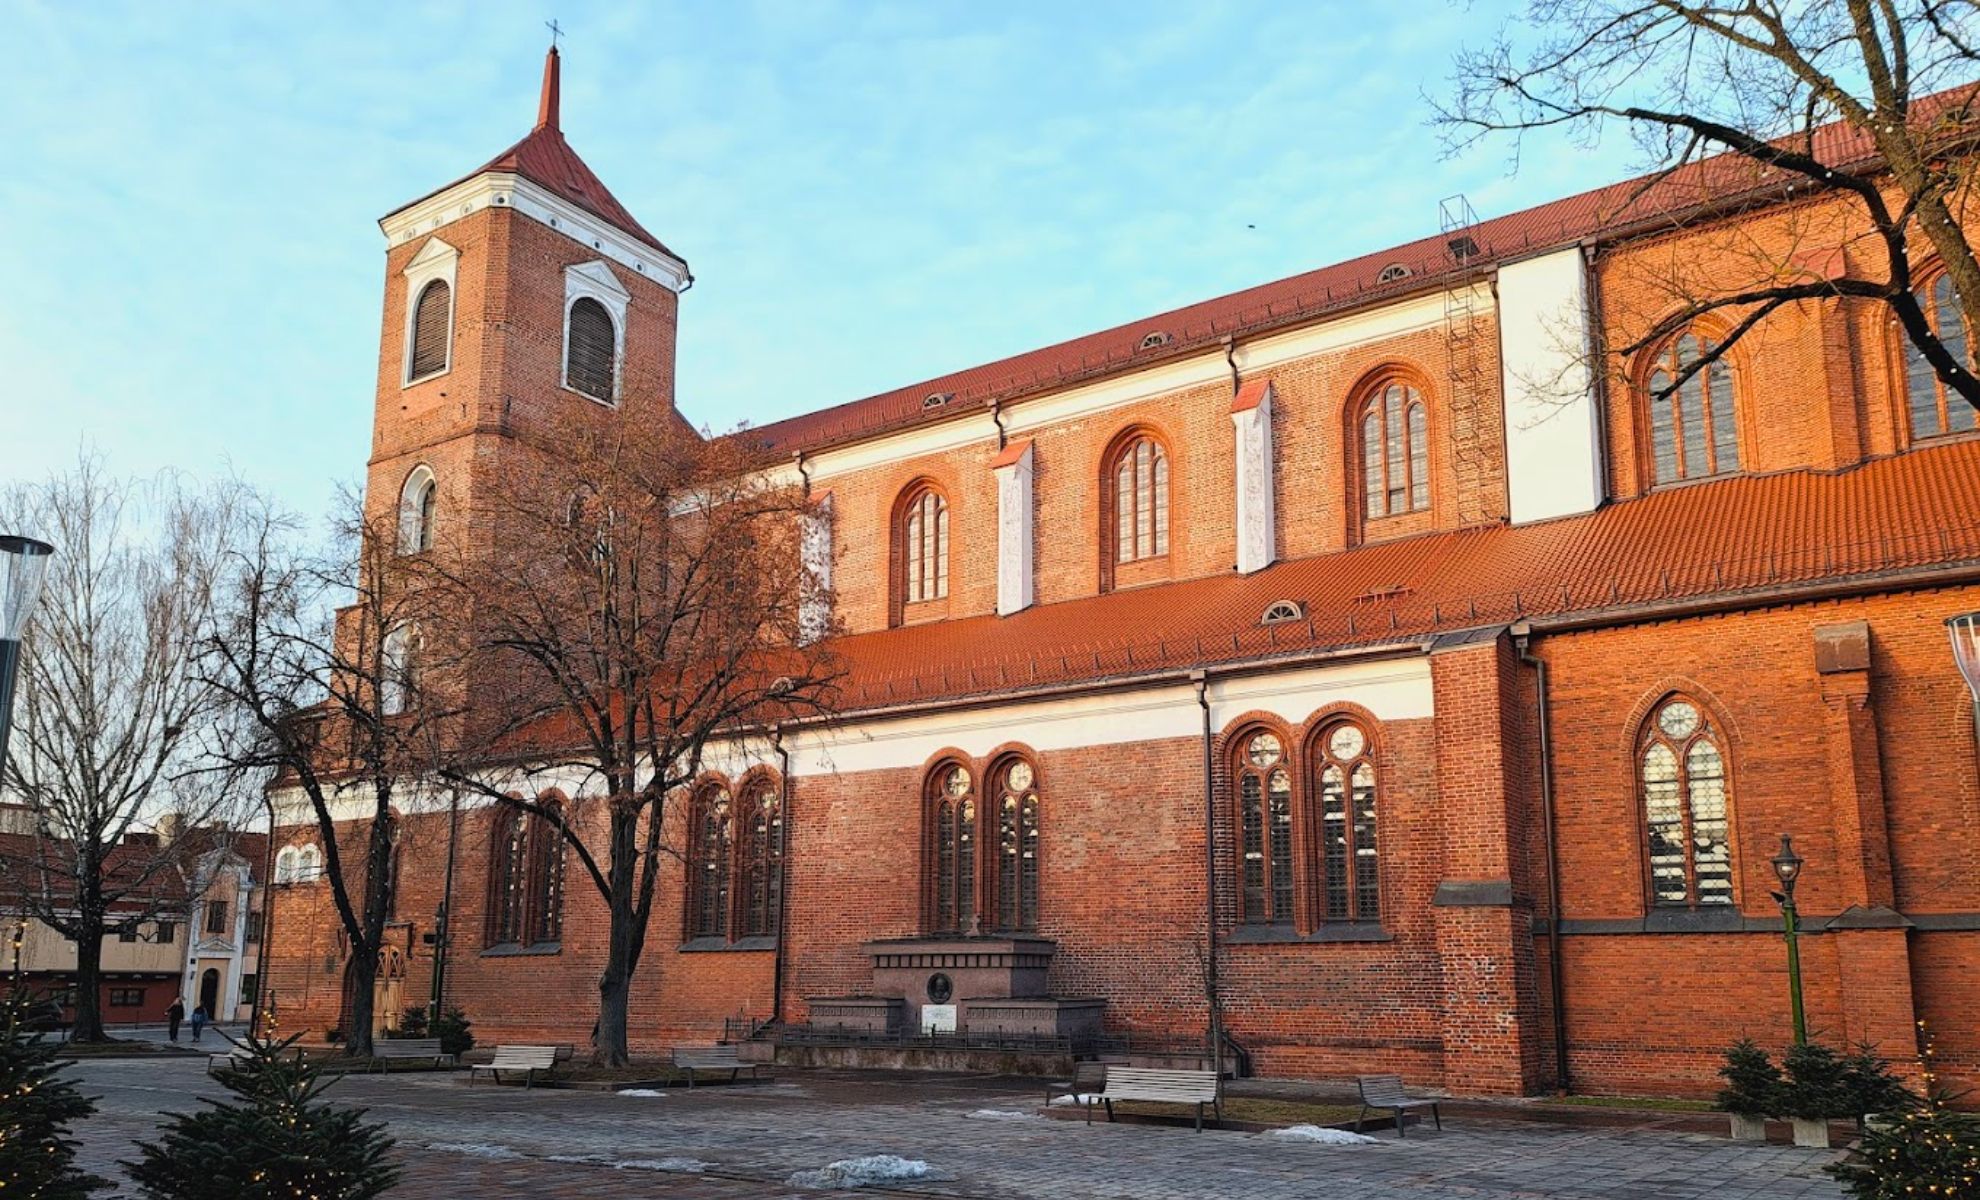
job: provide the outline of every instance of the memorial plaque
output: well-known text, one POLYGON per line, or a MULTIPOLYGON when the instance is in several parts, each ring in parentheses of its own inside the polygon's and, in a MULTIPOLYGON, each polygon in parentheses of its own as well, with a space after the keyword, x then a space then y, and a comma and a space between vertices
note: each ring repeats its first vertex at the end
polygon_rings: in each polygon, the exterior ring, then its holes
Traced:
POLYGON ((958 1017, 958 1006, 954 1004, 924 1004, 920 1009, 922 1033, 953 1033, 957 1031, 958 1017))

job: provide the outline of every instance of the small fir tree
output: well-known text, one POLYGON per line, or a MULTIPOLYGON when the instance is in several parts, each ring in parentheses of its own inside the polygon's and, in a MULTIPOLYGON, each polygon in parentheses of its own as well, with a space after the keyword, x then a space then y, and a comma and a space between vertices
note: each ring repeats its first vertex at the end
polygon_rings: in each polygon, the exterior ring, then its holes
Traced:
POLYGON ((1933 1049, 1923 1021, 1919 1023, 1923 1046, 1921 1058, 1927 1093, 1922 1101, 1889 1113, 1868 1128, 1854 1152, 1846 1159, 1825 1168, 1858 1200, 1917 1200, 1927 1197, 1962 1200, 1980 1196, 1980 1121, 1951 1108, 1952 1098, 1940 1087, 1932 1069, 1933 1049))
POLYGON ((1803 1119, 1815 1119, 1851 1115, 1850 1072, 1847 1060, 1833 1048, 1817 1041, 1791 1046, 1784 1055, 1783 1066, 1787 1078, 1782 1115, 1803 1119))
POLYGON ((68 1136, 68 1124, 91 1115, 97 1106, 60 1073, 64 1066, 56 1060, 54 1046, 28 1028, 35 1003, 17 980, 0 1002, 0 1020, 4 1020, 4 1039, 0 1041, 0 1196, 25 1200, 80 1200, 111 1185, 75 1167, 76 1140, 68 1136))
POLYGON ((320 1066, 293 1052, 294 1036, 279 1043, 248 1042, 249 1057, 219 1074, 233 1098, 224 1102, 204 1098, 207 1110, 169 1116, 158 1142, 140 1143, 140 1161, 125 1164, 131 1178, 149 1200, 363 1200, 380 1195, 398 1182, 399 1170, 387 1157, 393 1143, 381 1124, 363 1122, 363 1109, 337 1108, 320 1099, 327 1085, 320 1066))
POLYGON ((471 1031, 471 1022, 463 1010, 457 1007, 445 1010, 434 1027, 434 1035, 440 1038, 442 1051, 460 1058, 475 1046, 475 1038, 471 1031))
POLYGON ((1725 1051, 1726 1062, 1718 1072, 1728 1083, 1718 1094, 1718 1105, 1723 1110, 1743 1117, 1760 1118, 1778 1114, 1783 1106, 1783 1078, 1780 1070, 1761 1047, 1750 1038, 1743 1038, 1725 1051))

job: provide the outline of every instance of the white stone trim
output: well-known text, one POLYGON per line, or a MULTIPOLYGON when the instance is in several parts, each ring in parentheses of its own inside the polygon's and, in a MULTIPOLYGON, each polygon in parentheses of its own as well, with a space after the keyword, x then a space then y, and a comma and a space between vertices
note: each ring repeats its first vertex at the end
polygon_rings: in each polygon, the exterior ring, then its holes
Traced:
POLYGON ((1269 566, 1277 559, 1272 421, 1274 393, 1270 382, 1257 405, 1233 412, 1235 469, 1236 571, 1247 575, 1269 566))
POLYGON ((1500 267, 1498 275, 1507 480, 1512 520, 1515 524, 1593 511, 1602 502, 1603 474, 1592 360, 1593 333, 1588 304, 1587 273, 1581 249, 1573 247, 1500 267))
POLYGON ((625 338, 631 295, 603 261, 596 260, 565 268, 566 289, 563 313, 563 333, 560 356, 560 386, 594 401, 617 405, 622 397, 625 354, 625 338), (601 304, 612 319, 614 330, 614 344, 612 370, 612 396, 604 400, 572 387, 568 379, 570 314, 576 300, 589 297, 601 304))
POLYGON ((459 253, 456 248, 438 237, 433 237, 426 242, 402 271, 405 287, 401 381, 402 387, 444 376, 451 371, 457 291, 456 281, 459 253), (441 369, 415 379, 411 374, 415 323, 418 299, 427 285, 436 280, 444 282, 448 288, 446 359, 441 369))
MULTIPOLYGON (((410 471, 402 485, 399 506, 398 539, 394 552, 401 556, 419 552, 418 544, 422 517, 419 502, 419 495, 429 483, 437 488, 437 475, 427 464, 421 463, 410 471)), ((431 542, 432 530, 426 530, 427 541, 431 542)), ((436 515, 438 509, 436 493, 436 515)))
POLYGON ((826 493, 803 518, 801 537, 801 559, 806 575, 800 609, 799 636, 801 644, 811 644, 825 636, 830 630, 832 597, 832 575, 834 556, 834 497, 826 493))
POLYGON ((485 172, 386 216, 378 223, 389 245, 398 245, 439 229, 489 207, 506 207, 552 228, 596 252, 678 293, 686 288, 690 276, 684 262, 641 241, 512 172, 485 172))
POLYGON ((1007 616, 1028 608, 1035 602, 1034 551, 1034 446, 1027 444, 1015 460, 995 468, 998 499, 997 611, 1000 616, 1007 616))

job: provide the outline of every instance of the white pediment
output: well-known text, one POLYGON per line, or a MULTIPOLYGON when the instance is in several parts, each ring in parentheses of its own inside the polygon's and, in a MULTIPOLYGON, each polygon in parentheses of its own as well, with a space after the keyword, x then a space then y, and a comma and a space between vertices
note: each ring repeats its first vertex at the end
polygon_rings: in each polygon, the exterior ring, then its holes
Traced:
POLYGON ((567 267, 567 281, 574 277, 601 291, 608 293, 622 302, 630 300, 630 293, 602 259, 567 267))

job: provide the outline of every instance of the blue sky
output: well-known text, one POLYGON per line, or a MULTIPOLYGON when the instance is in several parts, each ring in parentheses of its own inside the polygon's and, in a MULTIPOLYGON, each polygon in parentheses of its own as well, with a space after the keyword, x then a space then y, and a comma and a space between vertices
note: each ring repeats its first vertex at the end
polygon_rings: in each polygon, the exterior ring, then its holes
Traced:
POLYGON ((1630 147, 1529 146, 1515 176, 1502 146, 1446 162, 1426 118, 1459 43, 1484 40, 1511 8, 1502 0, 1371 3, 706 3, 410 3, 390 5, 0 3, 0 44, 11 48, 0 92, 0 442, 10 449, 0 482, 91 444, 121 473, 239 471, 296 509, 321 512, 337 482, 359 480, 369 448, 384 246, 376 218, 485 161, 530 128, 549 15, 566 28, 562 123, 571 142, 641 222, 689 260, 698 282, 682 304, 678 401, 692 420, 722 429, 840 402, 1394 244, 1436 229, 1438 199, 1460 191, 1487 217, 1601 183, 1629 168, 1630 147))

